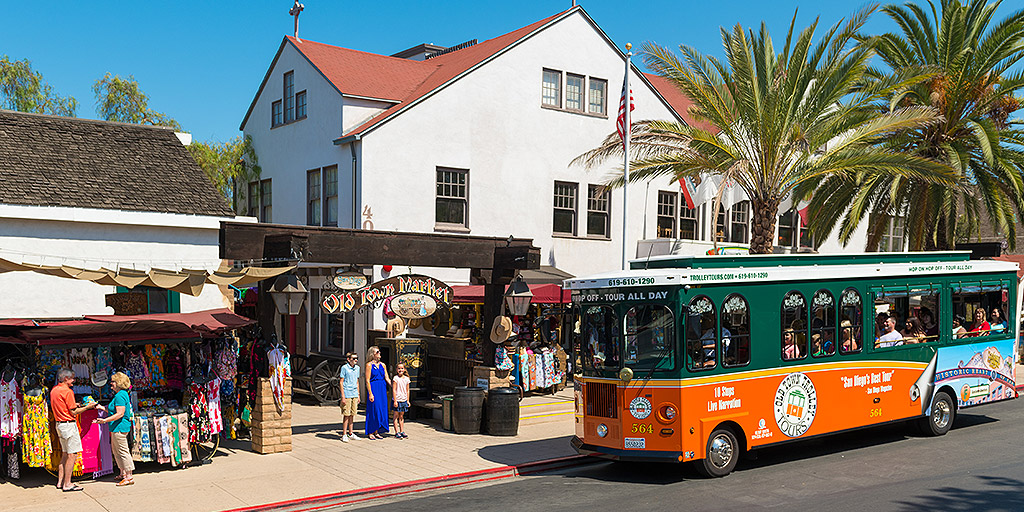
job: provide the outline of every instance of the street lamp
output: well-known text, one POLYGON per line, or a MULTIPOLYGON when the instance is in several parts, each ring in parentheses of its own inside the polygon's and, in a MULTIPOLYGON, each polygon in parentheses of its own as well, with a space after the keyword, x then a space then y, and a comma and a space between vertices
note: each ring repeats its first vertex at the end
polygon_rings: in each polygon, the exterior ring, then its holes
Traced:
POLYGON ((517 275, 516 279, 510 284, 504 295, 507 307, 512 315, 519 316, 527 314, 533 295, 528 285, 524 280, 521 275, 517 275))
POLYGON ((294 273, 278 276, 268 291, 274 301, 278 314, 289 316, 289 337, 288 344, 290 353, 295 353, 297 332, 296 319, 301 310, 302 305, 308 290, 294 273))

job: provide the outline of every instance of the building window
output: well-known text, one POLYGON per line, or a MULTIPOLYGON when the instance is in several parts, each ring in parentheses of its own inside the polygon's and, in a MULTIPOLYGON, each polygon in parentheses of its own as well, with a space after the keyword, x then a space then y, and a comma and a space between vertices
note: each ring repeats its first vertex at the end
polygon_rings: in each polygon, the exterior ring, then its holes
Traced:
POLYGON ((435 222, 441 224, 455 224, 467 226, 467 185, 468 171, 437 167, 437 173, 435 222))
POLYGON ((559 234, 576 235, 576 208, 577 184, 573 183, 559 182, 555 182, 554 187, 554 197, 553 232, 559 234))
POLYGON ((301 91, 295 95, 296 109, 296 119, 302 119, 306 117, 306 91, 301 91))
POLYGON ((879 245, 879 251, 884 252, 900 252, 904 250, 905 244, 904 233, 905 235, 905 219, 901 217, 894 217, 889 219, 885 226, 879 245))
POLYGON ((259 182, 250 182, 248 190, 248 215, 251 217, 259 218, 259 182))
POLYGON ((323 168, 324 206, 324 226, 338 226, 338 170, 337 165, 332 165, 323 168))
POLYGON ((697 206, 694 208, 689 208, 681 204, 680 207, 679 238, 687 240, 700 240, 699 208, 702 206, 697 206))
POLYGON ((284 122, 287 123, 295 120, 295 105, 294 82, 294 76, 292 70, 284 74, 284 122))
POLYGON ((606 113, 607 81, 602 79, 591 78, 589 82, 589 113, 603 115, 606 113))
POLYGON ((739 243, 749 243, 750 201, 743 201, 732 205, 731 212, 730 242, 739 243))
POLYGON ((677 194, 673 192, 658 191, 657 219, 657 238, 674 238, 676 226, 675 222, 677 194))
POLYGON ((542 98, 542 104, 546 106, 561 107, 561 72, 544 68, 543 73, 542 98))
POLYGON ((272 194, 271 179, 268 179, 260 181, 260 192, 259 196, 260 214, 260 221, 268 223, 272 222, 272 194))
POLYGON ((607 188, 597 185, 588 185, 588 191, 587 222, 587 235, 608 238, 610 231, 610 192, 607 188))
POLYGON ((307 224, 313 226, 317 226, 321 225, 322 202, 321 201, 321 173, 319 169, 307 171, 307 224))
POLYGON ((800 224, 799 242, 800 246, 809 248, 813 246, 808 227, 804 225, 796 210, 792 208, 779 216, 779 233, 777 245, 781 246, 796 247, 796 241, 793 236, 797 235, 792 226, 800 224))
POLYGON ((566 95, 565 108, 568 110, 583 111, 584 99, 584 77, 579 75, 567 74, 566 81, 566 95))
POLYGON ((279 100, 272 103, 272 128, 283 124, 282 102, 279 100))

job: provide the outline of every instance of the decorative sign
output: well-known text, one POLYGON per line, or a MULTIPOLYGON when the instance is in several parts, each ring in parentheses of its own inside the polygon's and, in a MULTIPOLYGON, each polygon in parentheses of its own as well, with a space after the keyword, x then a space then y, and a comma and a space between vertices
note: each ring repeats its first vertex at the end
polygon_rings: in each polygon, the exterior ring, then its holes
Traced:
POLYGON ((390 302, 391 307, 397 316, 408 319, 416 319, 430 317, 437 309, 437 302, 433 297, 420 293, 408 293, 393 297, 390 302))
POLYGON ((366 287, 368 283, 368 278, 360 272, 348 271, 337 275, 333 279, 333 284, 342 290, 357 290, 366 287))
MULTIPOLYGON (((406 318, 422 318, 430 315, 439 308, 449 308, 455 294, 450 286, 429 276, 417 275, 402 275, 385 279, 356 290, 344 290, 332 280, 328 281, 323 289, 322 308, 328 313, 343 313, 360 309, 364 307, 379 307, 394 297, 412 295, 403 302, 409 305, 410 313, 417 314, 406 318), (432 311, 426 299, 430 299, 434 302, 432 311), (420 316, 419 313, 428 310, 427 314, 420 316)), ((398 300, 391 303, 392 308, 398 307, 398 300)), ((399 316, 403 315, 396 311, 399 316)))

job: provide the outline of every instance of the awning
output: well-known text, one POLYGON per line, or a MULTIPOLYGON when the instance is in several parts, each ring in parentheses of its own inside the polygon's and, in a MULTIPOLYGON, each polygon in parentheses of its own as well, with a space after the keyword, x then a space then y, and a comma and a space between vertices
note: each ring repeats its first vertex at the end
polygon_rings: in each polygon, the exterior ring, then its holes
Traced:
MULTIPOLYGON (((567 289, 563 290, 558 284, 528 284, 533 295, 531 303, 536 304, 567 304, 571 302, 571 291, 567 289)), ((453 286, 455 298, 453 302, 459 304, 482 304, 484 301, 484 285, 465 285, 463 286, 453 286)), ((507 291, 508 286, 504 287, 507 291)))
POLYGON ((0 319, 0 326, 8 335, 0 338, 0 342, 44 345, 137 342, 164 340, 174 340, 183 341, 216 334, 255 323, 255 321, 236 314, 224 308, 189 313, 174 313, 120 316, 116 315, 94 315, 68 320, 48 321, 44 319, 0 319))
POLYGON ((140 286, 144 286, 167 289, 191 296, 199 296, 205 284, 228 285, 243 287, 292 271, 296 266, 267 268, 257 267, 246 267, 238 271, 215 271, 211 272, 201 269, 168 270, 155 268, 145 271, 121 268, 116 271, 104 268, 90 270, 67 266, 51 266, 26 263, 17 263, 0 258, 0 273, 14 271, 31 271, 42 274, 65 278, 91 281, 101 285, 120 286, 131 289, 140 286))

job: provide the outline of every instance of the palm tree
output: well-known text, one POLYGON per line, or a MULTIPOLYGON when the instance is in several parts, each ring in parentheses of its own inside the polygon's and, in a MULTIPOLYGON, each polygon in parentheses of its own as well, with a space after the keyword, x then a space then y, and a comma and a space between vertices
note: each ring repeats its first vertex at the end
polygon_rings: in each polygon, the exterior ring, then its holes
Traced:
MULTIPOLYGON (((812 215, 811 231, 819 236, 833 231, 836 218, 813 213, 830 211, 832 204, 851 204, 840 225, 840 240, 846 243, 861 220, 868 218, 869 247, 876 245, 891 217, 905 217, 910 250, 954 249, 957 237, 976 233, 984 214, 998 233, 1007 234, 1010 247, 1015 247, 1016 221, 1021 216, 1024 199, 1022 132, 1008 116, 1021 106, 1014 94, 1024 86, 1024 74, 1010 69, 1024 58, 1024 11, 1018 11, 999 21, 992 20, 1000 2, 941 0, 941 11, 929 0, 927 9, 915 4, 885 6, 882 11, 899 26, 901 34, 889 33, 861 40, 873 45, 882 61, 892 70, 919 70, 932 76, 891 97, 891 102, 904 108, 929 107, 939 112, 941 121, 898 133, 884 144, 889 151, 904 151, 948 165, 956 171, 958 186, 948 187, 903 176, 876 176, 855 181, 833 176, 804 185, 803 194, 816 187, 810 206, 812 215)), ((872 70, 871 77, 882 77, 884 73, 872 70)))
MULTIPOLYGON (((877 102, 927 77, 896 73, 883 80, 865 80, 873 48, 870 44, 856 44, 855 36, 875 7, 868 7, 831 27, 817 43, 813 43, 817 20, 798 34, 794 34, 795 14, 781 52, 777 52, 763 22, 759 33, 747 32, 739 25, 721 32, 727 63, 702 55, 692 47, 680 46, 681 59, 665 48, 649 43, 643 46, 644 64, 679 87, 695 103, 688 114, 715 127, 715 132, 676 122, 646 121, 635 124, 631 131, 631 180, 639 181, 668 175, 673 180, 705 174, 726 177, 745 191, 753 207, 751 253, 771 253, 779 202, 805 181, 832 175, 848 177, 890 174, 948 182, 949 169, 922 157, 877 149, 878 141, 899 131, 922 128, 937 121, 933 109, 914 105, 878 112, 877 102)), ((613 133, 598 147, 573 160, 590 168, 623 151, 619 140, 613 133)), ((608 182, 611 186, 622 184, 622 175, 608 182)))

